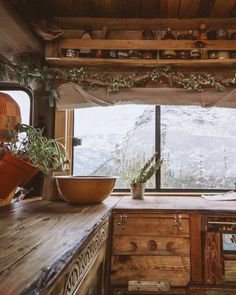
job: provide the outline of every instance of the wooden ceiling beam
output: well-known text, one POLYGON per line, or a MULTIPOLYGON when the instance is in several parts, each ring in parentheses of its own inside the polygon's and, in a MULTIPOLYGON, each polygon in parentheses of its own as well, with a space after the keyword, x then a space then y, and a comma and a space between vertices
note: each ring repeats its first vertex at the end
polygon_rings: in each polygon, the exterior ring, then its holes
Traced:
POLYGON ((227 17, 231 16, 231 12, 236 2, 236 0, 226 0, 228 1, 222 0, 215 0, 215 1, 210 13, 210 17, 227 17))
POLYGON ((0 51, 3 56, 9 59, 13 56, 18 54, 25 53, 36 53, 38 54, 43 53, 42 47, 40 43, 27 26, 24 22, 11 8, 6 1, 0 0, 0 18, 1 22, 0 31, 0 51))
POLYGON ((143 19, 136 19, 128 18, 124 19, 114 18, 103 18, 81 17, 54 17, 54 21, 57 25, 63 29, 83 29, 87 25, 91 25, 93 30, 101 30, 105 24, 109 29, 114 30, 141 30, 146 29, 161 30, 165 30, 169 27, 173 28, 175 31, 179 30, 198 29, 200 23, 206 23, 210 27, 215 29, 222 28, 229 29, 236 28, 236 18, 231 17, 225 18, 195 18, 194 21, 190 18, 186 18, 181 19, 173 18, 143 19))

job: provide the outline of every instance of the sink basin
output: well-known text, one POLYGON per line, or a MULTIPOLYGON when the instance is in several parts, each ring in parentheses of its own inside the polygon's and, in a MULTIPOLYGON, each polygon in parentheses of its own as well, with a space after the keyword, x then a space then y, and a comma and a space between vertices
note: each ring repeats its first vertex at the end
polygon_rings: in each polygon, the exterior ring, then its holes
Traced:
POLYGON ((94 204, 99 203, 106 199, 109 196, 113 189, 116 181, 116 177, 102 176, 55 176, 58 189, 59 192, 65 201, 72 203, 79 204, 94 204))

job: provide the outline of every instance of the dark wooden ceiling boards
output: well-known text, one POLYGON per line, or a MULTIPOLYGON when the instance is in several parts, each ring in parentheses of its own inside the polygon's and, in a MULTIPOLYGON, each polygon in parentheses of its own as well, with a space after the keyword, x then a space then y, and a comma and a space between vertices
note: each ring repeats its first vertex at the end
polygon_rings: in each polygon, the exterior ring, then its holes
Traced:
POLYGON ((19 12, 24 16, 37 16, 43 18, 55 16, 68 17, 90 17, 113 18, 200 18, 204 17, 217 18, 236 17, 236 0, 40 0, 30 0, 26 1, 20 0, 11 0, 12 3, 19 12))

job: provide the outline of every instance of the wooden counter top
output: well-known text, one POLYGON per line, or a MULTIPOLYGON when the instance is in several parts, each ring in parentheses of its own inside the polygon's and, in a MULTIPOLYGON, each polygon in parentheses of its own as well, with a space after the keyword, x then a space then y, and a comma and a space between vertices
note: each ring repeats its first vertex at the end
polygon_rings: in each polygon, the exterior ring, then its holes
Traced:
POLYGON ((123 197, 119 203, 116 206, 114 210, 117 212, 125 209, 126 210, 133 211, 138 210, 142 212, 146 210, 151 211, 164 211, 162 210, 171 211, 186 211, 190 212, 195 211, 210 213, 216 212, 219 213, 236 213, 236 201, 209 201, 197 196, 192 197, 186 196, 145 196, 143 200, 134 200, 129 197, 123 197))
POLYGON ((110 211, 120 199, 113 197, 100 204, 91 206, 77 206, 62 202, 54 202, 38 200, 13 204, 6 207, 0 208, 0 294, 4 295, 29 294, 34 294, 27 291, 24 292, 25 288, 34 282, 35 286, 40 290, 40 284, 43 285, 47 279, 53 280, 57 273, 55 269, 62 269, 70 260, 83 243, 87 240, 95 228, 108 216, 110 211))

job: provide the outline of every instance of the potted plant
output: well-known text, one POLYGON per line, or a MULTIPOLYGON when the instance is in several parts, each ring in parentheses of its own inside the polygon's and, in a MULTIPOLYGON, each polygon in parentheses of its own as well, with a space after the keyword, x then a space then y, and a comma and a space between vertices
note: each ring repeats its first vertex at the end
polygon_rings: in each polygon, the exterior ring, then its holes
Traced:
POLYGON ((0 143, 0 199, 5 199, 16 190, 17 186, 23 186, 40 170, 44 175, 48 175, 51 170, 62 168, 65 161, 65 152, 63 146, 55 140, 47 138, 43 135, 43 130, 24 124, 18 124, 14 130, 10 129, 4 131, 4 135, 5 141, 0 143))
POLYGON ((155 153, 147 160, 146 161, 144 156, 143 159, 139 154, 136 158, 129 160, 123 168, 123 170, 121 174, 121 176, 126 183, 129 183, 131 191, 131 195, 133 199, 143 199, 145 190, 146 183, 156 172, 160 167, 162 163, 162 160, 158 159, 157 158, 157 153, 155 153))

